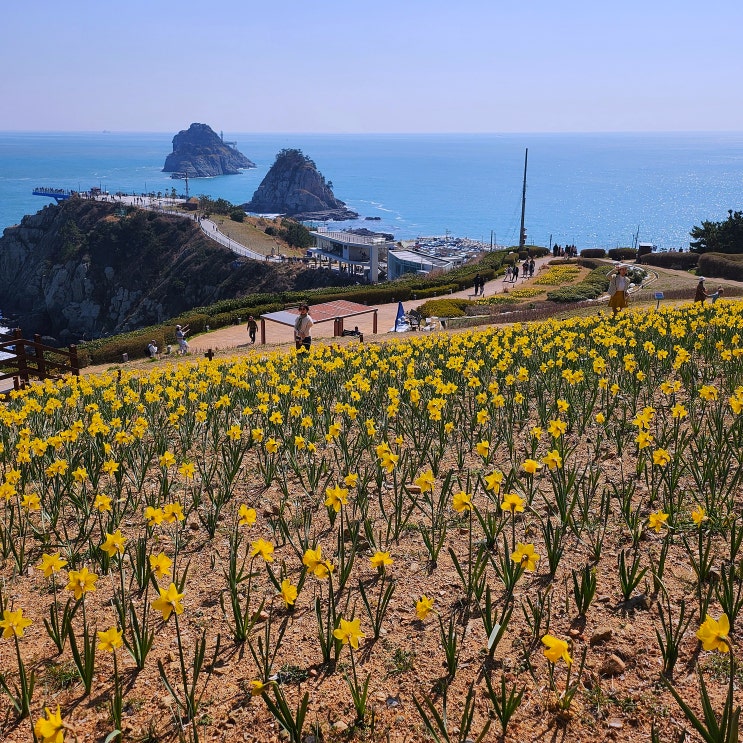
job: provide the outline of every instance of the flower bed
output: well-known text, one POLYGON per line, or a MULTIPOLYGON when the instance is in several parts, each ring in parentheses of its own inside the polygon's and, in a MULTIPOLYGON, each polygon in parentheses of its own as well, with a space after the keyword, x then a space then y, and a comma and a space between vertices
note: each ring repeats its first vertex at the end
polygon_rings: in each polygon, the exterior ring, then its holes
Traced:
POLYGON ((93 376, 34 386, 0 409, 1 665, 6 691, 0 702, 0 736, 5 741, 54 740, 59 733, 94 741, 120 729, 128 737, 274 741, 281 725, 294 742, 311 733, 332 740, 347 731, 417 742, 444 724, 457 740, 507 732, 508 740, 548 737, 550 727, 567 726, 568 739, 650 740, 652 726, 665 741, 686 722, 679 703, 697 709, 702 682, 718 715, 726 704, 733 712, 736 667, 714 659, 739 655, 741 528, 743 437, 743 311, 739 304, 721 301, 712 306, 538 323, 455 335, 431 334, 383 345, 315 347, 308 353, 251 353, 243 358, 93 376), (698 666, 702 678, 673 670, 698 666))

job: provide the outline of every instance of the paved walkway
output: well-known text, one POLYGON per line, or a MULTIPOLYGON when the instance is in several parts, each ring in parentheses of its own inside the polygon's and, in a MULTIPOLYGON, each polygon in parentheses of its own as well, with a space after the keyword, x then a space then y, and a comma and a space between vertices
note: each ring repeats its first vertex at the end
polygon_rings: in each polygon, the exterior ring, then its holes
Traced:
MULTIPOLYGON (((188 341, 192 352, 221 351, 233 348, 244 348, 250 346, 246 327, 247 315, 240 325, 230 326, 199 335, 188 341)), ((369 313, 355 318, 347 318, 343 326, 348 330, 358 327, 365 340, 379 340, 383 337, 391 337, 397 316, 398 302, 377 305, 377 334, 373 334, 373 314, 369 313)), ((266 322, 266 345, 287 344, 293 343, 293 328, 272 322, 266 322)), ((515 288, 528 287, 533 283, 533 279, 519 279, 517 284, 506 282, 500 277, 485 283, 484 297, 504 293, 505 288, 511 290, 515 288)), ((317 339, 333 338, 333 322, 324 322, 313 327, 313 337, 317 339)), ((472 287, 440 297, 472 298, 472 287)), ((535 277, 546 263, 553 259, 550 255, 543 258, 535 259, 535 277)), ((427 300, 409 301, 403 303, 405 311, 413 309, 427 300)))

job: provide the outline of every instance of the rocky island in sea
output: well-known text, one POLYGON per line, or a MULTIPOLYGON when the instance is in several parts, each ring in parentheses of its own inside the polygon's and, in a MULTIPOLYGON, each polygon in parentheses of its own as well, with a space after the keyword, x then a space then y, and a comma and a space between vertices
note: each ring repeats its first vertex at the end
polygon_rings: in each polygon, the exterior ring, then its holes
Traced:
POLYGON ((256 167, 254 163, 229 143, 227 143, 206 124, 192 123, 188 130, 182 130, 173 137, 173 151, 167 156, 163 171, 172 173, 174 177, 201 178, 237 174, 242 170, 256 167))
POLYGON ((358 219, 358 214, 347 208, 345 203, 335 197, 332 188, 332 182, 326 181, 312 160, 297 149, 285 149, 279 152, 274 163, 255 192, 251 201, 243 205, 247 211, 262 214, 280 214, 298 220, 341 220, 358 219))

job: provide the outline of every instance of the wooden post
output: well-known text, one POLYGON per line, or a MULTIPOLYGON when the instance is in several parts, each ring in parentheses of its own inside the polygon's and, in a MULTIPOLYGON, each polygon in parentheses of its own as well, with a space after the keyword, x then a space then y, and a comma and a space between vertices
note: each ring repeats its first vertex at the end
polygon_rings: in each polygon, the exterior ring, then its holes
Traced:
POLYGON ((68 348, 70 355, 70 368, 73 375, 79 376, 80 364, 76 345, 70 345, 68 348))
POLYGON ((41 336, 38 334, 34 334, 34 353, 36 361, 38 378, 42 380, 46 378, 46 368, 44 354, 41 342, 41 336))
POLYGON ((261 318, 261 344, 265 345, 266 341, 266 323, 264 318, 261 318))
POLYGON ((212 349, 208 349, 208 351, 204 353, 204 357, 205 357, 210 361, 212 361, 214 354, 212 349))
POLYGON ((373 316, 373 333, 377 335, 377 312, 378 312, 375 308, 373 316))
POLYGON ((16 341, 14 345, 17 362, 19 380, 24 384, 28 384, 29 380, 25 342, 22 336, 22 332, 20 328, 14 329, 13 338, 16 341))

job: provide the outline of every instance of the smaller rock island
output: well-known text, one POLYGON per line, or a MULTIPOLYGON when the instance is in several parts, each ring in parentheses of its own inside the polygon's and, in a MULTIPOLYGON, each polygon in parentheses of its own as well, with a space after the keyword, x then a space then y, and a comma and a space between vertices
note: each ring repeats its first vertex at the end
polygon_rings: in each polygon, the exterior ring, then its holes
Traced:
POLYGON ((326 181, 312 160, 297 149, 285 149, 279 152, 274 163, 255 192, 251 201, 244 205, 246 211, 265 214, 281 214, 299 220, 352 220, 358 218, 358 214, 347 208, 345 203, 335 198, 332 188, 332 182, 326 181))
POLYGON ((173 150, 167 157, 162 171, 171 173, 173 178, 200 178, 238 174, 241 170, 256 167, 254 163, 241 153, 231 144, 226 142, 206 124, 192 123, 188 130, 182 130, 172 138, 173 150))

